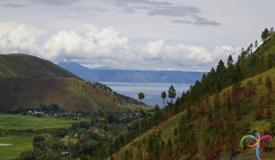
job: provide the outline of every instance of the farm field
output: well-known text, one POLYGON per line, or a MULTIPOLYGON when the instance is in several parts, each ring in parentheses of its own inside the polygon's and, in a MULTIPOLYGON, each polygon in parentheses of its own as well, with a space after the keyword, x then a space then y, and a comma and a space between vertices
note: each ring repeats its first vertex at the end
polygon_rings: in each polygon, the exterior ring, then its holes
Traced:
POLYGON ((24 151, 32 150, 32 137, 22 136, 7 136, 3 137, 0 137, 0 160, 8 160, 16 158, 18 156, 24 151), (1 144, 4 144, 2 147, 1 144), (6 145, 8 146, 3 146, 6 145))
POLYGON ((0 129, 8 130, 11 129, 21 130, 30 129, 35 129, 33 130, 40 129, 59 128, 66 128, 72 126, 70 125, 79 121, 60 119, 62 118, 46 117, 36 117, 20 115, 13 115, 7 114, 9 115, 3 114, 1 114, 0 117, 0 129))

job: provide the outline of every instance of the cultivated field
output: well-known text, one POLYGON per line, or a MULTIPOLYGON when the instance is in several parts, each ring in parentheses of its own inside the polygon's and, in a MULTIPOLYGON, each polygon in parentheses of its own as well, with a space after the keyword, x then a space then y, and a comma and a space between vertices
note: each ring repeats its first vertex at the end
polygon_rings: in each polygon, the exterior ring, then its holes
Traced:
POLYGON ((39 129, 58 128, 66 128, 71 126, 71 124, 75 123, 78 121, 71 120, 67 120, 59 118, 49 117, 40 117, 42 118, 37 117, 20 115, 11 115, 1 114, 0 117, 0 129, 8 130, 11 129, 21 130, 30 129, 35 129, 33 130, 39 129))
POLYGON ((7 136, 3 137, 0 137, 0 160, 7 160, 15 158, 19 155, 24 151, 32 150, 32 137, 18 136, 7 136))

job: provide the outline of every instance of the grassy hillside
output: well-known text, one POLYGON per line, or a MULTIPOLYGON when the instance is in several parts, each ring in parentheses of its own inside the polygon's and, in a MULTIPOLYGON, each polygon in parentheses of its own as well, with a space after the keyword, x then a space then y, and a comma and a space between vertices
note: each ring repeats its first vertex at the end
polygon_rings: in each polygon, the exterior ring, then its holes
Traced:
MULTIPOLYGON (((238 129, 231 131, 237 133, 236 137, 230 141, 236 142, 236 146, 239 150, 241 154, 237 156, 244 156, 248 154, 246 151, 242 151, 240 147, 237 145, 242 136, 246 134, 252 134, 256 131, 263 133, 271 133, 271 121, 270 117, 266 117, 266 113, 268 108, 271 110, 271 114, 275 116, 275 97, 273 92, 272 97, 272 101, 267 108, 262 108, 264 116, 259 119, 255 119, 256 114, 255 110, 261 107, 257 105, 259 105, 260 98, 266 95, 268 91, 267 90, 264 82, 258 83, 259 79, 263 79, 263 80, 267 77, 271 77, 273 83, 273 87, 275 90, 275 69, 273 68, 263 73, 253 77, 247 79, 242 82, 242 88, 246 85, 249 80, 256 84, 256 93, 254 96, 247 98, 243 98, 243 103, 247 104, 247 109, 246 113, 242 115, 240 119, 236 121, 237 125, 230 129, 238 129), (247 128, 245 133, 241 128, 245 128, 243 127, 247 128), (248 122, 250 124, 246 126, 248 122)), ((175 134, 175 129, 181 124, 181 120, 186 111, 182 111, 184 112, 179 113, 155 127, 138 137, 128 144, 119 150, 119 152, 114 155, 114 160, 120 160, 124 159, 126 152, 132 152, 134 160, 143 159, 150 159, 150 155, 148 151, 148 140, 151 135, 160 133, 161 139, 164 143, 161 159, 165 159, 169 156, 174 156, 175 159, 189 159, 185 155, 186 153, 178 151, 175 142, 176 144, 177 137, 175 134), (169 147, 167 146, 170 140, 172 142, 173 146, 169 147)), ((204 129, 208 128, 211 125, 214 127, 214 124, 210 124, 206 116, 200 117, 195 116, 192 122, 193 128, 192 127, 193 132, 197 135, 194 143, 198 144, 197 153, 193 155, 192 159, 204 159, 207 153, 203 153, 203 144, 204 140, 208 135, 206 134, 204 129)), ((214 103, 215 96, 213 95, 209 97, 210 101, 210 105, 209 106, 213 107, 214 103)), ((275 151, 266 153, 266 158, 270 158, 275 156, 275 151)), ((233 88, 231 86, 221 91, 221 95, 227 92, 233 88)), ((210 133, 214 140, 215 138, 221 138, 216 133, 210 133)), ((228 122, 225 120, 221 122, 221 130, 228 122)), ((226 152, 222 151, 222 153, 220 153, 220 157, 227 157, 226 152)), ((231 114, 226 112, 225 108, 222 108, 223 112, 220 114, 231 114)), ((275 143, 273 142, 270 146, 271 148, 275 148, 275 143)), ((196 112, 197 108, 193 108, 193 112, 196 112)), ((222 148, 225 145, 218 145, 222 148)), ((234 121, 236 119, 228 119, 234 121)), ((217 119, 213 121, 220 121, 217 119)), ((206 110, 210 110, 209 108, 206 110)))
MULTIPOLYGON (((275 135, 275 34, 272 32, 262 45, 256 47, 256 51, 253 52, 253 45, 250 45, 247 49, 243 49, 236 62, 229 55, 226 65, 221 59, 216 68, 212 68, 210 72, 204 75, 201 80, 196 82, 180 99, 178 99, 174 105, 168 105, 162 112, 164 118, 159 124, 135 139, 123 147, 109 159, 121 160, 125 159, 134 160, 142 159, 147 160, 164 160, 168 159, 179 160, 193 160, 234 159, 246 158, 255 159, 255 153, 248 150, 241 149, 239 142, 242 136, 257 133, 275 135)), ((275 141, 271 143, 265 143, 263 158, 269 159, 275 156, 275 141)))
POLYGON ((76 76, 60 67, 59 67, 51 62, 33 56, 22 54, 11 54, 7 55, 0 55, 0 78, 19 77, 39 77, 43 78, 48 77, 72 77, 77 78, 77 76, 76 76))
POLYGON ((139 102, 127 97, 125 97, 115 93, 108 87, 100 84, 87 82, 80 79, 69 72, 48 61, 28 55, 18 54, 12 54, 8 55, 0 55, 0 112, 15 112, 19 110, 36 109, 43 105, 56 104, 66 110, 75 111, 79 111, 87 113, 93 113, 101 111, 137 110, 141 104, 139 102))
POLYGON ((0 79, 0 107, 2 112, 15 111, 19 109, 24 109, 39 108, 43 104, 57 104, 66 110, 79 111, 91 113, 97 111, 127 109, 138 107, 138 104, 131 103, 130 101, 126 99, 121 96, 116 94, 103 86, 92 84, 87 82, 72 78, 7 78, 3 79, 0 79))

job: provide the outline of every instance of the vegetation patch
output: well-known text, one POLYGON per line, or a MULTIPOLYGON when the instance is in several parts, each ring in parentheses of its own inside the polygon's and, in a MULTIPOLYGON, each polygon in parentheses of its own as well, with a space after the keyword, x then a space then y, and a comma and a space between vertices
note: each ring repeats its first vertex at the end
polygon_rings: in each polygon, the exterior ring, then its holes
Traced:
POLYGON ((0 137, 0 160, 8 160, 13 159, 20 155, 21 152, 32 150, 32 137, 18 136, 9 136, 5 137, 0 137), (2 144, 6 144, 5 146, 1 146, 2 144), (7 145, 8 144, 10 145, 7 145))
POLYGON ((60 128, 69 128, 72 124, 78 122, 74 120, 67 120, 59 118, 49 117, 38 117, 19 115, 11 115, 3 114, 1 115, 0 116, 0 129, 8 130, 12 129, 16 130, 35 129, 33 130, 41 129, 60 128))

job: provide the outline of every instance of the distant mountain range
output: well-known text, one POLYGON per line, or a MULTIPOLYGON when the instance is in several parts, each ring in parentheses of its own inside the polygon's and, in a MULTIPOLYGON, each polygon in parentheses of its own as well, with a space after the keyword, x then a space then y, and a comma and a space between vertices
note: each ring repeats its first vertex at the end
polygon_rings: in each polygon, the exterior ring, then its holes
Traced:
POLYGON ((62 62, 64 63, 59 63, 58 65, 71 72, 86 80, 93 81, 104 82, 102 81, 109 82, 142 82, 144 83, 148 82, 163 83, 192 83, 201 78, 203 72, 175 71, 154 71, 132 70, 124 70, 118 69, 102 68, 90 69, 77 63, 71 62, 62 62))

